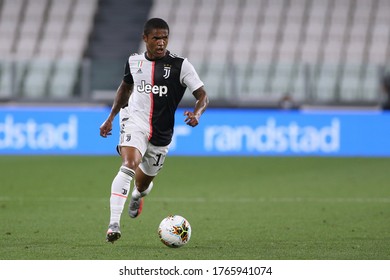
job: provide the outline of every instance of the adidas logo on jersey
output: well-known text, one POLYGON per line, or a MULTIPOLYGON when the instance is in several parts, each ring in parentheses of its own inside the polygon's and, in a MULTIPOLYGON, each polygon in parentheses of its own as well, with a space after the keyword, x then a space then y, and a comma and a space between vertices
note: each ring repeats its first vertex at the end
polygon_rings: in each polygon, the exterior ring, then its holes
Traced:
POLYGON ((146 93, 148 94, 152 93, 157 95, 160 97, 161 97, 167 94, 168 90, 168 87, 166 86, 161 86, 148 84, 144 81, 146 80, 142 80, 140 85, 137 86, 137 90, 142 93, 146 93))

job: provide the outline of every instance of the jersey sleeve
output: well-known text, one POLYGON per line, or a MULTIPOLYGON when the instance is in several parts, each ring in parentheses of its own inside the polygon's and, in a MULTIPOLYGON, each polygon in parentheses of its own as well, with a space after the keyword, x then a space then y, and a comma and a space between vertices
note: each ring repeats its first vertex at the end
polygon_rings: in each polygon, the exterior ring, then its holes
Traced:
POLYGON ((193 92, 205 84, 200 80, 200 79, 195 69, 191 63, 186 59, 183 60, 182 67, 180 76, 180 80, 183 86, 186 86, 192 92, 193 92))
POLYGON ((134 82, 133 77, 130 71, 129 60, 127 60, 125 67, 124 75, 123 80, 125 83, 129 84, 133 84, 134 82))

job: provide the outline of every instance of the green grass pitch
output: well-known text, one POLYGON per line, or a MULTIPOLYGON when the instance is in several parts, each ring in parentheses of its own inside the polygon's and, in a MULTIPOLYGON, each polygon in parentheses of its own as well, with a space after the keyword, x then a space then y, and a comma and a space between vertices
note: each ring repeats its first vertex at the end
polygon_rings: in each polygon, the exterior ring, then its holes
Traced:
POLYGON ((106 243, 105 238, 109 216, 109 199, 111 182, 120 166, 120 157, 35 156, 0 156, 0 259, 77 260, 125 260, 130 259, 153 260, 170 259, 197 260, 201 259, 302 260, 335 260, 354 259, 369 260, 390 259, 390 158, 252 157, 168 157, 160 174, 155 180, 155 187, 145 201, 143 213, 136 219, 130 219, 127 215, 127 203, 122 218, 122 238, 114 244, 106 243), (187 218, 192 225, 192 238, 186 246, 176 249, 165 247, 157 237, 157 228, 161 220, 169 214, 178 214, 187 218))

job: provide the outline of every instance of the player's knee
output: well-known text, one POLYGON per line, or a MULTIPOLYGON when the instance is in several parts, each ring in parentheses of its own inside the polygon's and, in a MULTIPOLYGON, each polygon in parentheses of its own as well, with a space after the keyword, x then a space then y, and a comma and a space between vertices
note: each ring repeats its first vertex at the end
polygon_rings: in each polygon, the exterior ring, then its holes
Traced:
POLYGON ((136 170, 138 167, 142 159, 142 155, 141 154, 136 148, 130 147, 121 147, 122 165, 133 170, 136 170))
POLYGON ((135 160, 124 160, 122 164, 122 166, 124 166, 130 169, 135 170, 136 170, 139 164, 139 161, 135 160))

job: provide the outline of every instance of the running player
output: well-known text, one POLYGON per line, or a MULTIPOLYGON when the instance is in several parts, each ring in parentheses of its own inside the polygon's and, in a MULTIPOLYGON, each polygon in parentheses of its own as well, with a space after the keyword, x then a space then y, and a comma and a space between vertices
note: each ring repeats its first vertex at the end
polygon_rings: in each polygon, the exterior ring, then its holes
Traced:
POLYGON ((113 243, 121 237, 120 224, 120 218, 129 193, 131 183, 134 178, 134 186, 131 196, 128 213, 134 219, 142 212, 143 198, 152 190, 154 177, 158 174, 162 167, 173 135, 174 115, 178 105, 182 98, 187 87, 196 99, 194 111, 185 111, 185 121, 189 126, 194 127, 198 125, 200 117, 208 105, 208 98, 204 86, 192 64, 186 59, 170 53, 167 49, 169 34, 169 26, 163 19, 153 18, 145 22, 143 34, 146 49, 146 53, 130 55, 126 63, 124 77, 117 91, 114 102, 108 117, 100 127, 100 136, 105 137, 111 134, 113 120, 118 113, 120 118, 120 137, 117 149, 122 159, 122 164, 111 185, 110 208, 110 220, 106 237, 106 241, 113 243))

